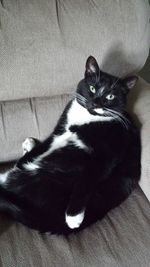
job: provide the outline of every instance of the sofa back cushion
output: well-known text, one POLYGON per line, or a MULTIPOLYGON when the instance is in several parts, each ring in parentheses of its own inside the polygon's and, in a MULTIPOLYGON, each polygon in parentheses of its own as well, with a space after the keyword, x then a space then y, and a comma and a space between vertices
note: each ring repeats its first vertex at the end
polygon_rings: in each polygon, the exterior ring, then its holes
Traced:
POLYGON ((149 25, 149 9, 148 0, 131 0, 127 1, 123 0, 113 0, 102 1, 96 0, 92 1, 80 0, 65 0, 61 1, 39 0, 38 1, 32 0, 28 1, 24 0, 4 0, 0 2, 0 100, 13 100, 25 98, 57 95, 66 94, 74 91, 77 83, 83 76, 86 58, 91 54, 96 57, 103 70, 121 76, 126 75, 127 73, 139 70, 143 65, 147 59, 150 38, 149 25))

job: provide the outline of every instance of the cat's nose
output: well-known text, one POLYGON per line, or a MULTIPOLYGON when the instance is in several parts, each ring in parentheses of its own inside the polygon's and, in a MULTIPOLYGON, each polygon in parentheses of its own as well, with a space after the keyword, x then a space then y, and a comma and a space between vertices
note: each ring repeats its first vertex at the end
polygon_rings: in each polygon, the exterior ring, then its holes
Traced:
POLYGON ((100 107, 98 108, 102 107, 102 105, 101 100, 97 97, 96 96, 93 102, 94 108, 100 107))
POLYGON ((95 96, 93 100, 93 102, 95 105, 99 105, 100 103, 101 102, 99 97, 95 96))

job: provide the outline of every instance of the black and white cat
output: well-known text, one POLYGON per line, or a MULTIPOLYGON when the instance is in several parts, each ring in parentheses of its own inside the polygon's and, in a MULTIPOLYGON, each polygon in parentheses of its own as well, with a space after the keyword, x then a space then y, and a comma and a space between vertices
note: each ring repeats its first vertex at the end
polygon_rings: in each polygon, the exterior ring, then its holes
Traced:
POLYGON ((0 211, 7 213, 16 220, 30 227, 43 232, 49 231, 53 233, 67 234, 84 228, 101 218, 111 209, 115 207, 125 200, 138 183, 140 176, 140 161, 141 149, 139 132, 133 123, 129 115, 125 110, 126 106, 127 95, 129 91, 135 84, 137 80, 136 76, 121 79, 103 72, 100 70, 95 58, 91 56, 87 59, 86 66, 85 77, 79 82, 75 96, 67 105, 58 122, 53 132, 45 141, 41 142, 32 138, 27 138, 23 144, 24 155, 11 170, 0 175, 0 211))

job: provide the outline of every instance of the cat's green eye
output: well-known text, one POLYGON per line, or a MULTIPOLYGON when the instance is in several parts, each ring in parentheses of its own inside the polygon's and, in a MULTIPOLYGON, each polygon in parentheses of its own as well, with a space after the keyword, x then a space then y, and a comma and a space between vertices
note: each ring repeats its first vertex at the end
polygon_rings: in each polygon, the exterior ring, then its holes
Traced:
POLYGON ((110 94, 106 96, 106 99, 108 100, 112 100, 116 97, 112 94, 110 94))
POLYGON ((94 95, 96 92, 96 90, 94 86, 90 85, 90 90, 94 95))

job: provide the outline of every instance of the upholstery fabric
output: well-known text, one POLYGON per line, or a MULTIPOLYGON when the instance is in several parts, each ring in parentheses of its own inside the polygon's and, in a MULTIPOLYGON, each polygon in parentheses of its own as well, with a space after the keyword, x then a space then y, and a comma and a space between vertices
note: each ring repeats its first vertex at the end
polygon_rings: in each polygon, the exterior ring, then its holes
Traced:
POLYGON ((48 136, 54 128, 56 124, 58 119, 69 99, 69 95, 64 95, 62 96, 53 97, 45 98, 36 98, 21 100, 1 102, 0 119, 0 162, 4 162, 14 160, 22 155, 22 143, 26 137, 32 136, 42 140, 48 136))
POLYGON ((109 213, 103 220, 88 228, 76 235, 71 235, 66 238, 62 236, 57 236, 48 234, 42 235, 19 224, 12 222, 4 217, 0 216, 0 267, 66 267, 149 267, 150 259, 150 239, 149 235, 150 231, 150 204, 140 190, 141 189, 136 189, 128 199, 121 205, 109 213))
POLYGON ((150 27, 149 23, 150 15, 150 8, 147 0, 83 0, 65 0, 61 1, 57 0, 4 0, 0 2, 0 100, 13 100, 27 98, 59 95, 63 94, 67 94, 73 91, 77 83, 82 77, 86 59, 91 54, 97 58, 100 64, 102 69, 113 74, 122 76, 141 69, 147 58, 150 41, 150 27))
POLYGON ((149 84, 142 79, 141 78, 137 84, 137 87, 130 92, 128 101, 129 105, 128 108, 130 112, 136 114, 135 119, 137 123, 141 129, 141 133, 142 151, 142 156, 141 160, 142 170, 140 185, 149 200, 150 200, 150 161, 149 163, 150 155, 150 84, 149 84))

